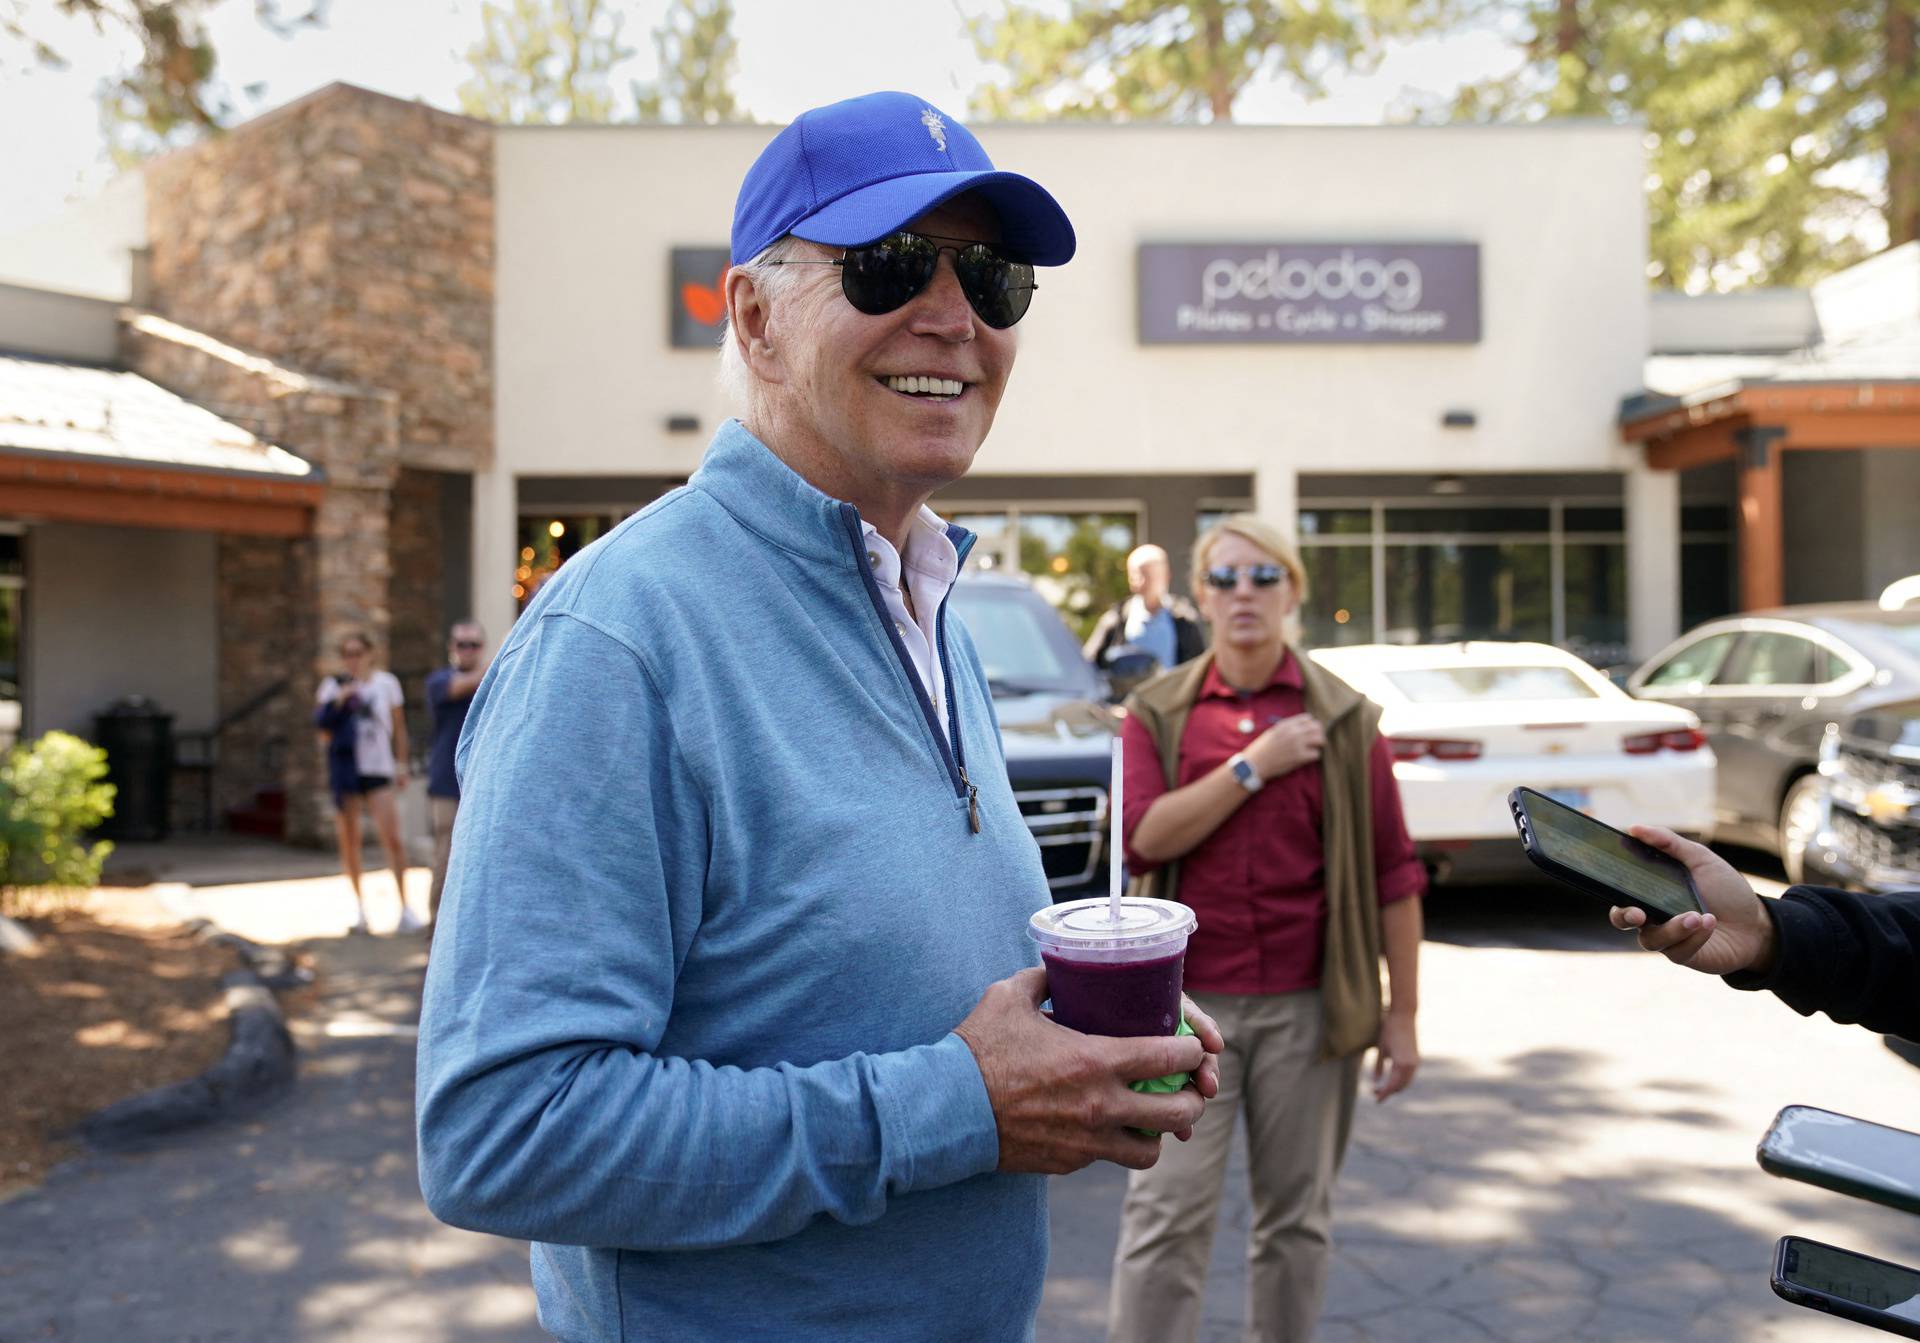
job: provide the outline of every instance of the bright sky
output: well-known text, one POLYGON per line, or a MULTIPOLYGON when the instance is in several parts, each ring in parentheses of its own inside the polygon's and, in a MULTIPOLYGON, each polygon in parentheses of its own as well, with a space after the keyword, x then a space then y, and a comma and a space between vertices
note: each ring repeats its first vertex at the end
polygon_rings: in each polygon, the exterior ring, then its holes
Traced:
MULTIPOLYGON (((989 77, 965 33, 964 18, 1000 7, 992 0, 736 0, 735 30, 741 52, 735 93, 756 120, 782 123, 809 107, 880 88, 905 88, 963 116, 970 93, 989 77)), ((223 78, 248 114, 278 106, 335 80, 457 109, 457 89, 469 73, 463 54, 480 36, 480 0, 331 0, 326 25, 281 38, 255 20, 252 0, 225 0, 208 15, 223 78)), ((103 150, 95 93, 103 81, 133 60, 133 41, 59 14, 53 0, 27 0, 28 28, 69 60, 66 71, 38 68, 14 43, 0 49, 0 234, 58 215, 68 201, 93 194, 112 174, 103 150)), ((1514 65, 1512 49, 1488 33, 1408 44, 1392 52, 1376 74, 1329 80, 1329 97, 1309 104, 1281 82, 1251 89, 1241 98, 1240 121, 1374 124, 1407 91, 1443 94, 1514 65)), ((617 87, 654 75, 650 33, 666 10, 666 0, 628 0, 623 41, 641 53, 616 75, 617 87)), ((299 13, 301 0, 287 0, 282 9, 299 13)))

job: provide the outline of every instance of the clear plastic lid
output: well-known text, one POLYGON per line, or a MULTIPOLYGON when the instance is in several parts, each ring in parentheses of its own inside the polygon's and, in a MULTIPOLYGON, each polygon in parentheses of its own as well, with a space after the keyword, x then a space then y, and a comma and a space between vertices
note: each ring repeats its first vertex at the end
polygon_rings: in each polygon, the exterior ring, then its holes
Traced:
POLYGON ((1118 923, 1113 920, 1106 896, 1052 905, 1031 915, 1028 934, 1044 948, 1068 954, 1110 952, 1144 952, 1183 944, 1197 927, 1197 920, 1191 908, 1177 902, 1142 898, 1122 898, 1118 923))

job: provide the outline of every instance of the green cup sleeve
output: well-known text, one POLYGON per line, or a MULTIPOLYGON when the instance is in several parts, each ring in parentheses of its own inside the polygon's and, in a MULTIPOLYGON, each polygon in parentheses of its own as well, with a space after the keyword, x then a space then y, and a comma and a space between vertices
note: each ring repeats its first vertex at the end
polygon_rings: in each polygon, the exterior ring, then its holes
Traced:
MULTIPOLYGON (((1154 1078, 1138 1080, 1129 1084, 1131 1089, 1137 1092, 1152 1094, 1167 1094, 1180 1091, 1193 1080, 1192 1073, 1177 1073, 1154 1078)), ((1191 1036, 1195 1034, 1183 1016, 1174 1036, 1191 1036)), ((1157 1131, 1134 1129, 1133 1131, 1147 1137, 1154 1138, 1161 1136, 1157 1131)))

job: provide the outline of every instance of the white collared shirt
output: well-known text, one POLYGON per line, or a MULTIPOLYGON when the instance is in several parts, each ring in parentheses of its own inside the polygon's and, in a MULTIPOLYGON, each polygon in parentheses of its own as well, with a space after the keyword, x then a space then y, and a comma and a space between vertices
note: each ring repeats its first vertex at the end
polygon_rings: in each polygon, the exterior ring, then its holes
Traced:
POLYGON ((868 559, 894 627, 933 706, 943 737, 948 734, 946 685, 938 650, 937 615, 959 569, 959 552, 948 537, 945 524, 928 508, 923 505, 911 523, 906 543, 904 573, 916 614, 910 614, 901 592, 902 556, 870 523, 861 522, 868 559))

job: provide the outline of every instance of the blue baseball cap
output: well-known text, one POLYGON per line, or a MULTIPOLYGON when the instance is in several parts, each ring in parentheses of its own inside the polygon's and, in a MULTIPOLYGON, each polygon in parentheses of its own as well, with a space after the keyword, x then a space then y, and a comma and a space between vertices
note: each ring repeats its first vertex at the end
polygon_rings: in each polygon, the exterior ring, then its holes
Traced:
POLYGON ((880 92, 806 111, 775 137, 749 169, 735 203, 731 237, 731 262, 744 263, 787 234, 829 246, 852 247, 873 242, 955 196, 973 191, 998 212, 1005 251, 1035 265, 1062 265, 1075 254, 1075 235, 1065 212, 1046 190, 1027 177, 997 170, 977 140, 964 126, 924 100, 902 92, 880 92))

